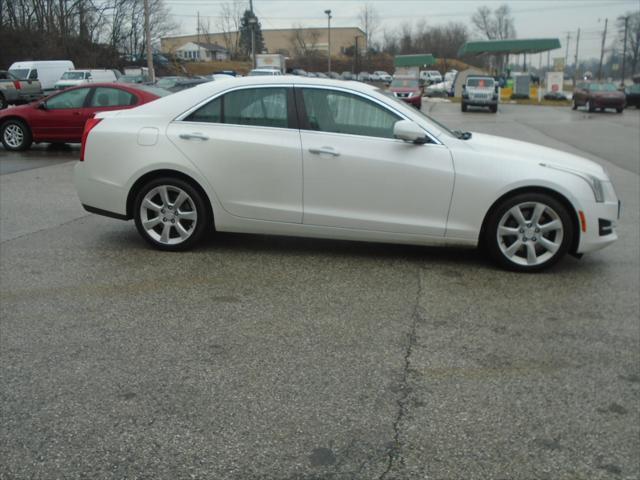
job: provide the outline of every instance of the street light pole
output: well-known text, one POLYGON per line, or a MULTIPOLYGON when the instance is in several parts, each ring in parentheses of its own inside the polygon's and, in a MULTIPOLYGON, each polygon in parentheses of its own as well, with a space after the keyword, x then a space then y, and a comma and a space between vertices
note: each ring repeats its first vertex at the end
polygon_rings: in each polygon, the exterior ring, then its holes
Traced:
POLYGON ((331 10, 329 9, 324 11, 328 18, 328 72, 331 72, 331 27, 330 22, 332 17, 331 14, 331 10))
POLYGON ((621 82, 621 86, 624 86, 625 77, 626 57, 627 42, 628 30, 628 26, 629 16, 625 16, 627 17, 624 17, 625 22, 624 35, 624 42, 622 62, 621 82))

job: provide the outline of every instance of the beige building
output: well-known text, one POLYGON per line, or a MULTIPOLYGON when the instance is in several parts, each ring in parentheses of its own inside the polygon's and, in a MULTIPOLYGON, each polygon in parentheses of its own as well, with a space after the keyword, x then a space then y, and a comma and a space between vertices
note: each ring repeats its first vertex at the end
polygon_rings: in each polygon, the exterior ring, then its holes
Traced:
MULTIPOLYGON (((289 56, 303 55, 311 51, 328 52, 328 33, 327 28, 291 28, 289 29, 262 29, 266 52, 256 52, 259 53, 279 53, 289 56)), ((237 41, 238 32, 230 32, 226 33, 202 33, 198 35, 187 35, 161 38, 161 52, 175 54, 181 47, 190 42, 203 42, 209 44, 218 44, 233 52, 237 41)), ((358 47, 361 53, 366 51, 366 40, 365 33, 362 29, 355 27, 331 27, 331 56, 338 56, 343 55, 347 49, 355 47, 357 37, 358 47)))

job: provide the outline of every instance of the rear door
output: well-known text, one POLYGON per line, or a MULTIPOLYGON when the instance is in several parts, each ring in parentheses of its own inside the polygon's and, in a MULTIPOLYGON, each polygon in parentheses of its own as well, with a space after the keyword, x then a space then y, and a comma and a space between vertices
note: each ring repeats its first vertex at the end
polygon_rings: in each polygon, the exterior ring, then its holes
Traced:
POLYGON ((32 130, 36 139, 44 141, 80 142, 87 115, 86 110, 86 103, 91 89, 87 87, 67 90, 46 99, 43 109, 35 108, 30 122, 32 130))
POLYGON ((139 103, 138 97, 127 90, 115 87, 92 87, 90 95, 86 107, 83 112, 83 116, 85 117, 85 121, 99 112, 132 108, 139 103))
POLYGON ((284 85, 240 87, 214 98, 170 124, 167 133, 172 142, 190 159, 209 181, 224 209, 234 216, 273 222, 302 223, 302 155, 292 86, 284 85))

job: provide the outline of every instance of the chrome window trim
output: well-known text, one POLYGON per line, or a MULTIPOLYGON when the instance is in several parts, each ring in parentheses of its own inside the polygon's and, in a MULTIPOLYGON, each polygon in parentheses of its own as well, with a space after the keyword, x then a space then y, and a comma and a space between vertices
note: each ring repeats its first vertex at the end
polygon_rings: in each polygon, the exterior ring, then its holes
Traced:
MULTIPOLYGON (((231 85, 227 88, 205 99, 176 117, 171 122, 186 121, 185 118, 203 106, 221 96, 234 91, 261 88, 309 88, 338 91, 343 93, 352 94, 373 102, 383 108, 389 111, 405 120, 414 121, 392 106, 376 98, 352 89, 330 85, 324 85, 297 83, 276 83, 278 84, 258 85, 249 85, 235 86, 231 85)), ((418 124, 425 132, 430 141, 427 145, 443 145, 443 143, 421 125, 418 124)), ((188 122, 193 123, 213 125, 228 125, 252 127, 247 125, 205 122, 188 122)), ((385 138, 383 137, 372 137, 361 135, 343 134, 357 137, 376 138, 385 138)), ((281 129, 286 127, 264 127, 267 128, 277 128, 281 129)), ((337 133, 335 132, 320 132, 323 133, 337 133)), ((314 131, 312 130, 303 130, 306 131, 314 131)), ((387 139, 390 140, 398 140, 396 139, 387 139)))
MULTIPOLYGON (((252 85, 232 86, 213 95, 207 98, 176 117, 171 122, 180 121, 185 121, 185 118, 203 106, 219 97, 232 92, 242 90, 262 88, 293 88, 293 84, 270 84, 266 85, 252 85)), ((222 125, 228 125, 247 126, 245 125, 231 124, 208 122, 189 122, 192 123, 204 123, 222 125)), ((272 128, 283 128, 281 127, 269 127, 272 128)))

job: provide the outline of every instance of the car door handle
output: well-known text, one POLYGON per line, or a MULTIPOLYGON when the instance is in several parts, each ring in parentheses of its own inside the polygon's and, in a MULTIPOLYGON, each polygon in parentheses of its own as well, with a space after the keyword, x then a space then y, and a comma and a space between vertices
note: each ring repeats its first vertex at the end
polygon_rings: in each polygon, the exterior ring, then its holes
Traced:
POLYGON ((186 134, 181 134, 180 133, 179 138, 186 140, 196 139, 200 140, 205 141, 209 139, 210 138, 200 133, 193 133, 189 134, 185 133, 186 134))
POLYGON ((310 147, 309 152, 313 154, 328 154, 336 157, 340 155, 340 153, 336 151, 332 148, 330 147, 322 147, 320 148, 311 148, 310 147))

